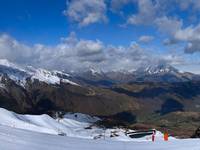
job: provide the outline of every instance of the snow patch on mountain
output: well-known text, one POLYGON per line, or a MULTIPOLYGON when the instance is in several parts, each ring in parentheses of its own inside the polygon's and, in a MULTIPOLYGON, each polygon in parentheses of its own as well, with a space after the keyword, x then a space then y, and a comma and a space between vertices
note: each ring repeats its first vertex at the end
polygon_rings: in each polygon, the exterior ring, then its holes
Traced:
POLYGON ((4 85, 6 84, 0 83, 0 89, 2 89, 7 90, 6 86, 4 85))
POLYGON ((90 67, 89 72, 91 72, 92 75, 101 74, 101 71, 96 70, 92 68, 91 69, 90 67))
POLYGON ((26 72, 25 71, 22 67, 21 67, 15 64, 10 62, 6 59, 0 59, 0 65, 3 66, 4 66, 15 69, 22 71, 26 72))
POLYGON ((50 72, 46 70, 42 69, 38 69, 34 70, 34 72, 30 72, 31 76, 31 78, 32 80, 37 79, 40 81, 52 84, 60 84, 60 78, 56 76, 50 72))
POLYGON ((59 71, 49 71, 41 68, 37 69, 31 66, 26 67, 22 67, 9 62, 9 61, 4 59, 0 59, 0 74, 3 75, 8 75, 8 77, 14 81, 19 85, 23 86, 24 87, 26 83, 28 78, 31 78, 32 82, 33 81, 36 79, 42 82, 45 82, 49 84, 60 84, 60 82, 68 83, 74 85, 78 85, 77 83, 73 82, 68 79, 69 75, 70 74, 63 73, 59 71))
POLYGON ((5 89, 6 91, 6 87, 5 84, 1 83, 2 81, 2 76, 0 74, 0 89, 5 89))
POLYGON ((151 75, 156 74, 171 73, 179 73, 179 71, 175 68, 169 65, 166 65, 160 64, 158 65, 150 66, 139 68, 137 72, 143 73, 151 75))

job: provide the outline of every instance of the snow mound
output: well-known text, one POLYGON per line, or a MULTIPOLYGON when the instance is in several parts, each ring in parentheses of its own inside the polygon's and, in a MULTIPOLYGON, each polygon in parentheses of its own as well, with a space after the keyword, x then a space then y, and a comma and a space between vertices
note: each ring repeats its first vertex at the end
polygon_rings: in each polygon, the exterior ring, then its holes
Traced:
POLYGON ((96 127, 90 130, 85 129, 89 127, 95 122, 100 119, 99 118, 86 115, 78 113, 73 114, 71 113, 66 114, 62 119, 54 119, 51 117, 47 115, 21 115, 7 110, 2 108, 0 108, 0 125, 7 126, 14 128, 22 129, 37 132, 52 134, 57 135, 64 135, 72 137, 76 137, 93 139, 96 136, 103 132, 103 130, 101 129, 96 128, 96 127))
POLYGON ((32 115, 19 115, 13 112, 8 111, 2 108, 0 108, 0 120, 1 120, 0 124, 5 126, 9 126, 15 128, 23 129, 32 131, 45 133, 54 134, 58 134, 58 130, 55 128, 52 127, 59 127, 56 123, 53 118, 52 118, 47 115, 36 116, 32 115))

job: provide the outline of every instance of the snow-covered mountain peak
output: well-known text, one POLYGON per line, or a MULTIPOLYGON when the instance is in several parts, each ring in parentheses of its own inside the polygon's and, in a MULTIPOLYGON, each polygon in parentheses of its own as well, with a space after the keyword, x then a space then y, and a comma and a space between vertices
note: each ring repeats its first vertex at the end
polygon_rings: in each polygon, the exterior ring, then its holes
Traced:
POLYGON ((23 67, 17 65, 8 61, 9 60, 4 59, 0 59, 0 74, 6 74, 7 76, 18 84, 22 86, 25 86, 27 79, 29 78, 33 81, 36 79, 42 82, 45 82, 49 84, 59 84, 62 82, 71 84, 75 85, 79 85, 73 82, 68 79, 69 75, 65 73, 58 71, 50 71, 45 69, 39 68, 37 69, 31 66, 23 67))
POLYGON ((137 72, 143 73, 151 75, 156 74, 173 73, 179 73, 179 71, 175 68, 169 65, 159 64, 160 65, 156 65, 144 67, 138 69, 137 72))
POLYGON ((60 71, 55 70, 53 71, 52 71, 55 75, 62 76, 70 77, 71 76, 67 73, 60 71))
POLYGON ((15 64, 11 62, 6 59, 0 59, 0 66, 2 66, 15 69, 22 71, 25 71, 23 67, 19 67, 21 66, 15 64))
POLYGON ((60 84, 61 82, 66 83, 68 83, 74 85, 78 85, 77 83, 73 82, 68 79, 69 75, 61 72, 55 71, 50 71, 40 68, 38 69, 37 69, 33 72, 31 72, 31 78, 32 80, 37 79, 40 81, 45 82, 51 84, 60 84))
POLYGON ((10 62, 6 59, 0 59, 0 65, 6 66, 9 67, 15 67, 15 64, 14 64, 10 62))
POLYGON ((103 72, 99 70, 91 68, 88 70, 92 75, 102 74, 103 72))
POLYGON ((60 82, 60 78, 56 76, 51 72, 44 69, 38 68, 40 69, 37 69, 33 72, 31 72, 31 78, 32 80, 37 79, 40 81, 41 81, 52 84, 59 84, 60 82))

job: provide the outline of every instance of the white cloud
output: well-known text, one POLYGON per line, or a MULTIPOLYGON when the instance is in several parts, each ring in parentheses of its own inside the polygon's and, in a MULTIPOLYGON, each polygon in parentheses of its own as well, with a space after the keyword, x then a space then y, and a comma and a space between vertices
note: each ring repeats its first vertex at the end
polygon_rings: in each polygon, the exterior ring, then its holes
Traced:
POLYGON ((152 36, 146 35, 142 35, 144 36, 139 37, 139 42, 146 43, 152 42, 151 41, 155 38, 152 36))
POLYGON ((24 65, 32 65, 36 67, 43 67, 49 69, 53 69, 71 71, 71 70, 78 71, 84 70, 90 68, 96 68, 100 70, 108 71, 115 70, 134 70, 142 65, 151 63, 161 59, 160 56, 154 57, 153 54, 142 48, 137 43, 133 42, 127 47, 120 46, 106 45, 98 40, 93 41, 91 40, 78 39, 75 34, 76 33, 72 33, 66 38, 62 38, 60 43, 54 46, 50 46, 41 44, 36 44, 32 46, 26 45, 7 35, 0 35, 0 58, 7 59, 13 62, 24 65))
MULTIPOLYGON (((102 22, 107 22, 107 17, 106 15, 107 11, 107 7, 110 6, 110 8, 113 12, 117 12, 121 13, 122 8, 126 5, 137 5, 137 11, 132 13, 130 16, 126 16, 127 20, 123 27, 129 24, 134 25, 149 25, 156 28, 159 32, 167 36, 163 43, 166 45, 176 44, 180 42, 185 42, 187 46, 183 49, 187 53, 192 53, 200 51, 200 44, 198 44, 200 41, 200 26, 190 26, 183 28, 184 23, 186 19, 191 20, 189 19, 195 20, 197 18, 200 11, 200 0, 113 0, 109 1, 105 0, 67 0, 67 9, 63 12, 70 20, 79 24, 79 26, 86 26, 90 24, 102 22), (176 13, 177 9, 179 11, 188 11, 188 18, 181 19, 181 17, 176 13)), ((84 41, 80 41, 81 48, 83 43, 88 54, 93 53, 98 53, 101 48, 95 46, 103 46, 99 40, 93 46, 97 48, 92 51, 85 45, 84 41)), ((148 42, 152 40, 152 37, 140 37, 139 42, 148 42)), ((79 53, 81 55, 85 54, 84 49, 82 49, 83 54, 79 53)), ((90 46, 92 41, 87 41, 90 46)))
POLYGON ((28 46, 24 44, 22 44, 13 38, 6 34, 4 34, 0 36, 0 56, 1 58, 5 58, 5 57, 12 61, 17 61, 17 60, 21 62, 28 60, 31 57, 36 57, 36 54, 31 50, 33 49, 28 46), (22 58, 20 59, 18 60, 18 58, 22 58))
POLYGON ((171 38, 167 38, 163 40, 163 44, 167 46, 177 44, 178 42, 178 40, 171 38))
POLYGON ((156 7, 155 6, 151 0, 139 0, 137 1, 138 5, 138 13, 136 14, 131 15, 128 19, 127 22, 129 24, 137 25, 142 24, 151 24, 154 20, 157 15, 156 11, 156 7))
POLYGON ((155 24, 160 32, 167 34, 171 36, 175 34, 177 30, 179 30, 182 26, 183 25, 182 21, 175 18, 171 18, 164 16, 159 18, 158 17, 155 21, 155 24))
POLYGON ((119 0, 118 4, 117 2, 113 3, 120 8, 119 6, 121 6, 122 8, 123 4, 125 4, 130 3, 134 1, 135 2, 134 5, 136 5, 138 7, 138 11, 130 16, 128 17, 127 22, 128 24, 139 25, 152 25, 156 19, 164 17, 169 17, 170 15, 170 18, 177 17, 181 17, 176 12, 176 11, 180 11, 180 12, 184 11, 188 11, 187 13, 189 14, 188 19, 185 15, 185 20, 187 19, 189 20, 197 20, 194 18, 198 18, 198 15, 200 11, 200 0, 119 0))
POLYGON ((181 9, 182 10, 193 9, 195 11, 199 11, 200 5, 200 0, 176 0, 176 2, 179 6, 181 9))
POLYGON ((186 47, 184 49, 185 52, 188 53, 200 52, 200 24, 196 26, 191 26, 184 28, 183 27, 176 30, 171 38, 172 39, 173 39, 178 42, 184 42, 186 43, 186 47))
POLYGON ((174 18, 170 18, 165 16, 161 18, 158 18, 155 20, 155 24, 160 32, 163 33, 168 36, 168 38, 164 40, 164 44, 167 45, 175 44, 180 43, 186 43, 186 46, 183 48, 185 53, 191 53, 200 52, 200 24, 199 24, 195 26, 190 25, 190 26, 183 28, 183 24, 182 20, 174 18))
POLYGON ((198 41, 196 40, 200 41, 200 24, 194 27, 195 26, 192 26, 186 27, 185 29, 181 29, 177 30, 175 34, 175 38, 182 41, 198 41))
POLYGON ((70 0, 72 1, 67 1, 67 8, 64 12, 65 15, 72 21, 77 23, 81 26, 86 26, 90 24, 101 22, 106 22, 107 20, 106 14, 107 8, 106 4, 105 4, 104 0, 70 0))
POLYGON ((121 9, 122 7, 123 9, 123 6, 128 4, 131 3, 136 2, 136 0, 111 0, 111 10, 115 12, 121 9))
POLYGON ((193 53, 198 51, 199 53, 200 51, 200 42, 199 44, 200 41, 194 41, 192 42, 188 42, 187 45, 184 50, 185 50, 186 53, 193 53))
POLYGON ((78 51, 78 55, 81 56, 85 56, 97 54, 101 53, 104 47, 102 43, 103 42, 97 41, 89 41, 81 40, 77 43, 76 48, 78 51))

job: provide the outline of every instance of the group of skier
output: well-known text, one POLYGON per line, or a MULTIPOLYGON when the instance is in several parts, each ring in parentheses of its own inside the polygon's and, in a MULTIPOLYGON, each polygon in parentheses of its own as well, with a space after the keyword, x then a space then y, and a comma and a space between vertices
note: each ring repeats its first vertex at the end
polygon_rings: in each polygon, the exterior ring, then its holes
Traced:
MULTIPOLYGON (((167 133, 169 132, 164 132, 164 136, 163 137, 164 141, 168 141, 169 134, 167 133)), ((152 141, 154 142, 155 141, 156 131, 157 130, 154 130, 152 136, 152 141)))

